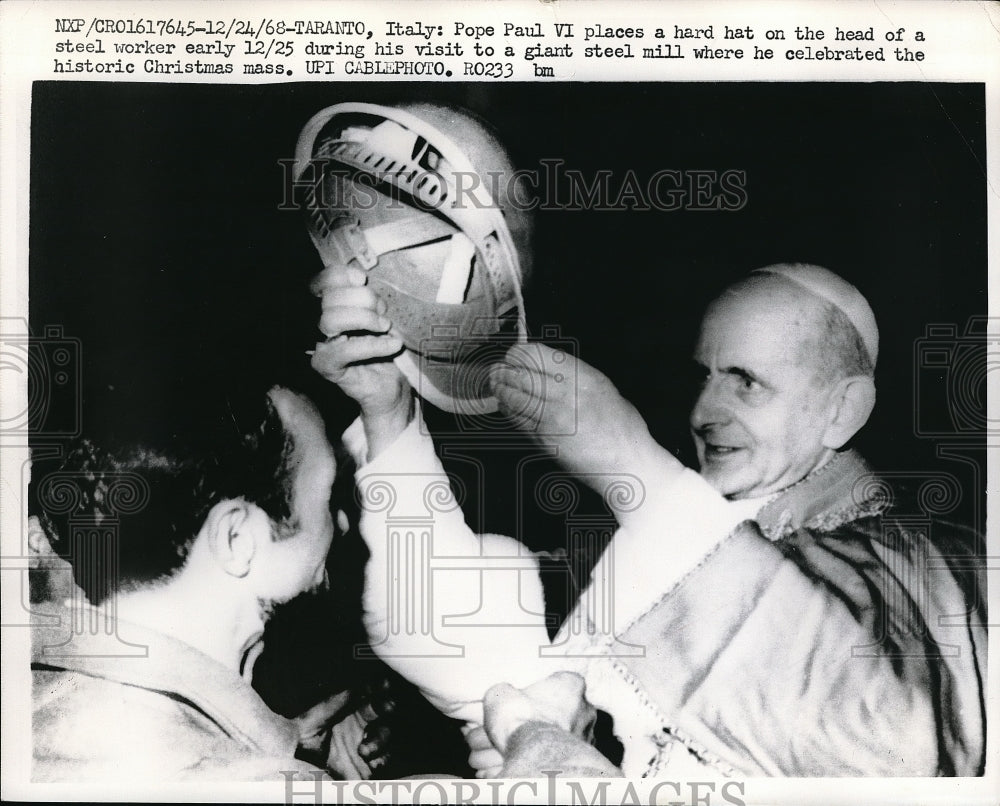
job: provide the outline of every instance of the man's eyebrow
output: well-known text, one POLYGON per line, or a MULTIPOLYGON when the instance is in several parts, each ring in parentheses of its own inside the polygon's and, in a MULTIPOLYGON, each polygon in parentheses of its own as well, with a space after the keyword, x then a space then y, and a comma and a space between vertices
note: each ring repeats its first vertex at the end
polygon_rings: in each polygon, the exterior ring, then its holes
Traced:
POLYGON ((734 376, 742 380, 752 381, 766 387, 770 388, 771 384, 760 374, 739 366, 730 366, 722 368, 722 372, 729 375, 734 376))
MULTIPOLYGON (((719 368, 719 372, 745 380, 753 381, 767 388, 773 388, 773 385, 761 374, 736 365, 719 368)), ((693 357, 690 362, 691 369, 708 374, 712 370, 704 363, 693 357)))

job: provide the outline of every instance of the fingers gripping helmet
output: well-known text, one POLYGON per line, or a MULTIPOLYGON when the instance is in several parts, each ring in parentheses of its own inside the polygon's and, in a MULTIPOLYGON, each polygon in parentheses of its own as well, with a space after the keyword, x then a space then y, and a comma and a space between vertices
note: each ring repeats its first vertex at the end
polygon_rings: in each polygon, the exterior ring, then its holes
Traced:
MULTIPOLYGON (((404 350, 394 361, 420 395, 443 410, 471 414, 489 414, 498 406, 488 387, 488 369, 513 343, 526 341, 519 257, 505 215, 493 191, 462 148, 432 123, 404 109, 361 103, 346 103, 328 107, 314 116, 302 130, 296 152, 295 174, 299 187, 307 188, 304 202, 310 236, 325 265, 352 265, 367 271, 369 285, 385 303, 394 331, 404 342, 404 350)), ((494 171, 494 191, 502 177, 494 171)))

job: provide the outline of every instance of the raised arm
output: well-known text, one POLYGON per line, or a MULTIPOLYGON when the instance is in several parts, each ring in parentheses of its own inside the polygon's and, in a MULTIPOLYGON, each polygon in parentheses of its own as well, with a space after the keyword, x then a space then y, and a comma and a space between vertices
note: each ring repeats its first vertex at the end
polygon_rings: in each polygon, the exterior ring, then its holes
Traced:
POLYGON ((434 705, 450 716, 481 725, 483 694, 498 681, 525 687, 554 670, 539 657, 539 648, 548 644, 542 590, 534 557, 515 540, 498 536, 478 536, 468 527, 427 431, 420 427, 419 409, 408 383, 390 359, 403 347, 385 316, 384 303, 367 287, 365 273, 353 268, 330 268, 317 278, 313 288, 322 298, 323 312, 319 328, 330 338, 316 347, 312 366, 360 404, 360 419, 345 433, 345 443, 358 461, 357 481, 362 505, 360 530, 370 552, 365 578, 364 621, 373 649, 385 662, 416 685, 434 705))

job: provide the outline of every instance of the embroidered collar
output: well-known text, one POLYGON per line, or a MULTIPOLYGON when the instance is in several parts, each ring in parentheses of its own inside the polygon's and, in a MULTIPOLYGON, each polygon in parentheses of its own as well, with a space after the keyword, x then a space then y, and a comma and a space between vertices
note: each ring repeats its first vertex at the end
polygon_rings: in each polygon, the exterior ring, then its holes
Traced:
POLYGON ((857 452, 850 450, 836 455, 827 463, 786 489, 760 510, 756 519, 762 531, 771 540, 782 539, 802 527, 828 531, 859 517, 877 514, 884 509, 887 502, 875 494, 879 485, 859 483, 863 478, 872 477, 872 470, 857 452))

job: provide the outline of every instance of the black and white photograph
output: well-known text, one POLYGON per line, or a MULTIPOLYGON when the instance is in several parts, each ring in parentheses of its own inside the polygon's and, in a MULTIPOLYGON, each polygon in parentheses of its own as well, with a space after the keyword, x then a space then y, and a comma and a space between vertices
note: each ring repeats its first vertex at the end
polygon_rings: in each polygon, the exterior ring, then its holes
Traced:
POLYGON ((29 653, 30 783, 100 785, 142 801, 162 785, 270 783, 269 798, 288 801, 490 802, 486 781, 522 778, 539 804, 566 778, 578 802, 754 803, 753 779, 980 779, 989 772, 987 461, 994 426, 986 402, 1000 328, 989 307, 987 84, 973 81, 288 81, 264 84, 57 78, 31 83, 27 210, 27 317, 3 317, 3 368, 27 382, 26 404, 2 421, 5 443, 27 446, 29 460, 5 468, 22 534, 5 536, 5 584, 22 585, 19 611, 3 619, 29 653), (592 779, 648 779, 638 800, 614 799, 592 779))

